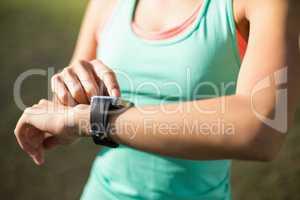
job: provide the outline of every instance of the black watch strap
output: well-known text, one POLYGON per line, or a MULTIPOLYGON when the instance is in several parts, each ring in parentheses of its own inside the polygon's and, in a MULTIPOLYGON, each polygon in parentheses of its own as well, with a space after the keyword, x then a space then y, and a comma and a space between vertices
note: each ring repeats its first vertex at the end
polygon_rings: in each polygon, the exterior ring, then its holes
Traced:
POLYGON ((115 148, 119 146, 119 145, 112 140, 109 136, 110 132, 109 131, 108 123, 109 119, 109 112, 112 105, 111 99, 107 98, 93 98, 91 104, 91 113, 90 117, 91 129, 91 135, 95 143, 95 144, 100 145, 109 146, 107 147, 115 148))

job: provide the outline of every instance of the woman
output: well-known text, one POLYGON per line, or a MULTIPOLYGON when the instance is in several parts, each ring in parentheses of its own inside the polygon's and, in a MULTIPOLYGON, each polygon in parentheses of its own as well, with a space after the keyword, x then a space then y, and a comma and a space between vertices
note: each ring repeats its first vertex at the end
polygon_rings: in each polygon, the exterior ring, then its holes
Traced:
POLYGON ((286 126, 290 128, 299 94, 295 92, 299 82, 299 58, 297 52, 297 36, 298 32, 292 22, 297 20, 292 9, 293 2, 281 0, 250 1, 236 0, 130 0, 93 0, 89 4, 71 65, 52 78, 52 89, 56 97, 55 101, 42 100, 31 108, 26 109, 18 123, 15 132, 19 144, 33 159, 40 166, 44 161, 44 150, 68 143, 83 135, 89 135, 89 127, 80 122, 89 120, 90 110, 89 102, 92 96, 105 94, 102 89, 103 85, 110 96, 118 96, 134 102, 135 106, 122 113, 115 114, 110 119, 110 123, 115 127, 112 139, 122 145, 117 149, 102 148, 94 162, 89 180, 80 199, 213 199, 231 199, 230 190, 230 159, 268 161, 275 158, 285 138, 286 126), (288 105, 286 112, 288 118, 284 119, 285 100, 280 95, 283 87, 288 89, 287 97, 288 105), (279 108, 280 121, 272 121, 272 116, 278 113, 279 108), (267 81, 267 87, 256 87, 267 81))

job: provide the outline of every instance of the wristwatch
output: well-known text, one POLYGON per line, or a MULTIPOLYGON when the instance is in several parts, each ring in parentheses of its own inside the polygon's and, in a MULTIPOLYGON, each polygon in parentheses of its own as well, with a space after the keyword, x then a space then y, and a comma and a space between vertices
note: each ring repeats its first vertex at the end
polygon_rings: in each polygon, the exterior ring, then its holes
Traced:
POLYGON ((92 137, 95 144, 99 145, 103 145, 108 147, 115 148, 119 146, 116 142, 112 140, 110 136, 111 132, 111 128, 109 123, 109 116, 112 114, 116 113, 120 113, 133 106, 133 103, 130 102, 122 99, 120 97, 100 96, 94 96, 91 100, 90 124, 91 129, 90 132, 92 137))

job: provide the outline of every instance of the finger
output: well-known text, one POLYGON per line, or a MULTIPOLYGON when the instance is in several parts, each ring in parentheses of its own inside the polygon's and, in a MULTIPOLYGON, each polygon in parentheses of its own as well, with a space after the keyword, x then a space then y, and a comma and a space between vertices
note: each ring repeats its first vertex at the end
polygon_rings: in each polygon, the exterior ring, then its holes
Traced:
POLYGON ((110 96, 120 96, 120 88, 118 83, 117 78, 114 72, 109 68, 98 60, 94 60, 89 63, 91 63, 96 74, 103 82, 110 96))
MULTIPOLYGON (((38 118, 39 109, 36 106, 35 110, 34 108, 28 108, 25 112, 24 110, 23 118, 24 126, 26 126, 26 129, 20 135, 21 142, 24 147, 24 149, 29 155, 37 165, 42 165, 44 162, 44 153, 43 142, 45 135, 45 133, 36 128, 31 124, 32 120, 30 120, 31 118, 32 117, 36 119, 38 118), (31 114, 26 114, 29 113, 31 114)), ((41 100, 41 104, 45 104, 46 102, 41 100)), ((19 129, 19 126, 16 131, 16 133, 19 129)))
POLYGON ((83 104, 87 104, 88 102, 88 96, 87 98, 84 90, 77 76, 74 71, 69 68, 65 68, 62 74, 62 76, 64 80, 64 82, 71 94, 77 103, 83 104))
POLYGON ((40 105, 44 105, 44 106, 48 105, 50 101, 49 101, 45 99, 41 99, 38 104, 40 105))
POLYGON ((45 139, 43 143, 43 147, 47 150, 51 149, 61 144, 60 143, 60 142, 58 138, 53 136, 51 137, 49 137, 45 139))
POLYGON ((51 80, 51 86, 52 90, 58 98, 59 100, 63 105, 74 106, 76 105, 76 101, 73 99, 61 77, 59 75, 55 75, 51 80))
POLYGON ((74 68, 76 74, 80 82, 84 89, 86 94, 90 102, 91 97, 98 95, 100 95, 100 90, 95 77, 92 67, 89 63, 82 61, 80 62, 78 62, 74 68))
POLYGON ((59 99, 55 93, 53 93, 52 100, 52 102, 59 104, 62 104, 62 101, 61 103, 59 99))
MULTIPOLYGON (((35 149, 37 149, 42 143, 44 139, 44 133, 40 131, 34 127, 32 126, 29 130, 28 128, 27 134, 26 141, 29 145, 35 149)), ((30 126, 32 125, 27 125, 30 126)))
POLYGON ((40 166, 41 165, 44 163, 44 150, 42 145, 40 145, 37 149, 36 154, 31 156, 33 160, 35 163, 36 164, 40 166))
POLYGON ((29 144, 27 138, 30 127, 26 122, 25 115, 22 115, 22 116, 18 122, 17 124, 14 132, 18 143, 21 148, 30 155, 32 155, 36 154, 36 149, 29 144))

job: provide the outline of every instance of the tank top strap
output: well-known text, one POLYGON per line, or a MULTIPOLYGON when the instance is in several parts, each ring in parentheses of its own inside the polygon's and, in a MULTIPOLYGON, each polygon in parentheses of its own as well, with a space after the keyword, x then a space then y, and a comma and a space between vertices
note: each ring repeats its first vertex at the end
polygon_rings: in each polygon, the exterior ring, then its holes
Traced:
POLYGON ((128 26, 130 23, 134 14, 137 2, 137 0, 118 0, 115 10, 114 14, 113 14, 115 19, 116 18, 118 23, 124 25, 124 26, 128 26))
POLYGON ((107 20, 105 24, 104 29, 109 29, 110 27, 115 25, 120 26, 120 28, 124 28, 127 24, 128 26, 128 21, 131 20, 132 13, 134 12, 135 8, 136 0, 116 0, 116 4, 111 14, 109 19, 107 20), (121 27, 122 25, 124 27, 121 27))

